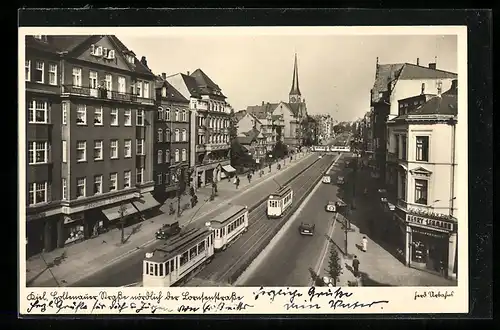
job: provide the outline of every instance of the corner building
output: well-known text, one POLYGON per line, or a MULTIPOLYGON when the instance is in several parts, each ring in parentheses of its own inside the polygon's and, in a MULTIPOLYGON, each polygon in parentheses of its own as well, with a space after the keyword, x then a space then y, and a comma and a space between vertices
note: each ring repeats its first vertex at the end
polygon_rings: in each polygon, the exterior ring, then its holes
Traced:
POLYGON ((28 255, 46 251, 95 236, 103 229, 115 227, 122 217, 136 220, 144 219, 148 212, 159 205, 151 195, 154 185, 152 174, 153 162, 153 123, 156 112, 154 100, 154 76, 149 69, 145 56, 140 61, 117 37, 110 35, 88 35, 84 36, 27 36, 26 41, 26 59, 27 145, 27 201, 26 205, 27 245, 28 255), (41 153, 47 155, 40 165, 35 159, 42 160, 41 153))

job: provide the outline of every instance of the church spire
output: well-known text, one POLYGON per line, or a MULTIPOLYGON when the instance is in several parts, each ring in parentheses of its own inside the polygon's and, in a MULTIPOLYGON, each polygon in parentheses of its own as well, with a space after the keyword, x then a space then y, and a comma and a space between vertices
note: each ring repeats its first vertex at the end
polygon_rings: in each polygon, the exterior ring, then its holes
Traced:
POLYGON ((293 74, 292 86, 289 95, 291 103, 292 102, 300 102, 301 93, 300 92, 299 85, 298 70, 297 57, 297 53, 295 53, 294 69, 293 74))

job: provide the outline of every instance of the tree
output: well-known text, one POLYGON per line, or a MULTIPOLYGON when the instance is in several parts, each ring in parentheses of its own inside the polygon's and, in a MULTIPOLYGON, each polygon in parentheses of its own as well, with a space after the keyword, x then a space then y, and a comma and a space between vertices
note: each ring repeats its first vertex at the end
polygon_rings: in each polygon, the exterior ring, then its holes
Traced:
POLYGON ((236 138, 234 138, 231 143, 231 165, 235 167, 238 166, 246 166, 253 165, 255 161, 253 159, 251 155, 248 155, 248 151, 241 144, 236 138))
POLYGON ((278 141, 274 146, 272 152, 273 157, 274 157, 277 159, 282 158, 288 154, 288 149, 286 145, 280 140, 278 140, 278 141))
POLYGON ((329 266, 328 271, 329 276, 333 281, 334 286, 337 286, 337 282, 339 281, 339 277, 342 273, 342 267, 339 255, 337 249, 335 245, 332 245, 330 249, 330 254, 328 266, 329 266))
POLYGON ((120 217, 121 233, 121 243, 124 244, 125 242, 125 234, 124 230, 125 224, 125 218, 127 214, 127 209, 125 205, 126 204, 121 204, 118 210, 118 213, 120 217))

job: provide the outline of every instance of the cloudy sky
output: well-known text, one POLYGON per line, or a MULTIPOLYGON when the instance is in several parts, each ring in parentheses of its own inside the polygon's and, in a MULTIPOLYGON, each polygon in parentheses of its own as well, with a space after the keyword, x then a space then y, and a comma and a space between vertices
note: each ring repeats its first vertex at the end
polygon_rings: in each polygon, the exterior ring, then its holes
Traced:
POLYGON ((306 101, 309 114, 328 113, 340 121, 355 120, 369 110, 369 93, 374 81, 376 57, 379 57, 379 63, 415 63, 418 57, 421 65, 427 65, 437 57, 437 68, 457 73, 457 36, 414 35, 397 36, 309 35, 231 35, 211 34, 198 35, 134 36, 116 33, 117 37, 140 58, 146 56, 150 68, 157 74, 164 72, 168 75, 182 72, 193 71, 200 68, 220 86, 235 110, 245 109, 249 105, 257 105, 263 101, 270 102, 286 101, 291 87, 294 56, 295 51, 298 57, 300 90, 306 101))

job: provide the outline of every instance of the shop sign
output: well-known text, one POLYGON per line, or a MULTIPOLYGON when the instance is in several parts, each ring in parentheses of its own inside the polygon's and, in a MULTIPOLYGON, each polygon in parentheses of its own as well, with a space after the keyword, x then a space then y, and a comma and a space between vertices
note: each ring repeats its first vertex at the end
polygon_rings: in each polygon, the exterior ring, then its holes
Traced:
POLYGON ((441 220, 431 219, 409 214, 407 214, 406 219, 408 223, 413 223, 428 227, 446 230, 450 232, 454 230, 454 226, 453 223, 441 220))
POLYGON ((86 210, 95 208, 110 204, 112 204, 132 198, 133 197, 128 194, 126 195, 118 196, 98 201, 87 204, 84 207, 86 210))

